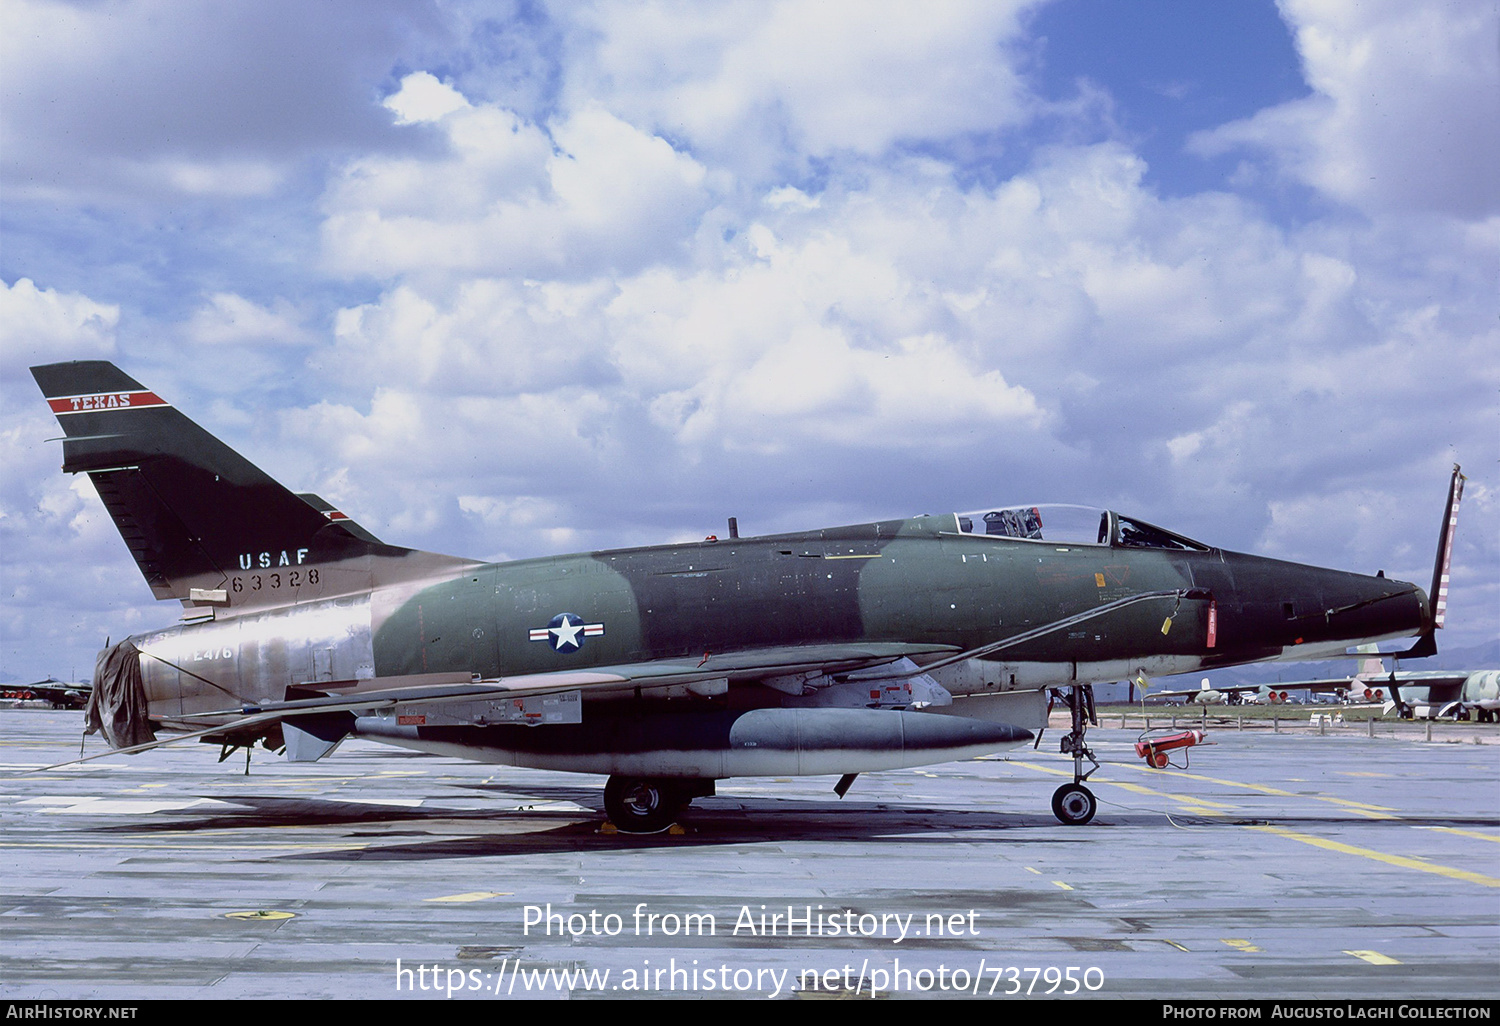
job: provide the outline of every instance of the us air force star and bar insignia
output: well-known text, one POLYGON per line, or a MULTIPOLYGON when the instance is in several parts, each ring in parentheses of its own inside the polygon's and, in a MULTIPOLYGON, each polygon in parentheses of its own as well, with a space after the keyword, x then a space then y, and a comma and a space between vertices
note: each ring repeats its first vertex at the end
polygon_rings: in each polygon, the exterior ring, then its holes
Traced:
POLYGON ((582 638, 604 636, 604 623, 585 624, 580 616, 569 613, 562 613, 553 617, 546 628, 534 628, 529 631, 529 641, 548 641, 556 652, 575 651, 582 648, 582 638))

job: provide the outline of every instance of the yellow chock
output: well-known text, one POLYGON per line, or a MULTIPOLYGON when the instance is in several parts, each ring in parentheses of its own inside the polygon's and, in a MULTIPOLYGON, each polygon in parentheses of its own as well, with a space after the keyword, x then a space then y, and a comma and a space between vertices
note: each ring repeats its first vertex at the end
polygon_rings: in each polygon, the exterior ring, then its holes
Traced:
POLYGON ((227 913, 223 917, 245 921, 283 920, 295 917, 295 913, 276 910, 252 910, 227 913))

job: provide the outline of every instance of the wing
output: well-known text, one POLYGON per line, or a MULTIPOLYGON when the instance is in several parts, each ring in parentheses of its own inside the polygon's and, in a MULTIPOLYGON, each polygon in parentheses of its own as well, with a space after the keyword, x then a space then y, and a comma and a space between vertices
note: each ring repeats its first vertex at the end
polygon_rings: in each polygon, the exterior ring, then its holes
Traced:
MULTIPOLYGON (((1145 693, 1145 697, 1151 699, 1178 698, 1192 698, 1200 696, 1205 693, 1205 689, 1199 688, 1190 690, 1168 691, 1160 691, 1150 690, 1145 693)), ((1237 694, 1245 692, 1253 692, 1259 690, 1260 685, 1248 685, 1246 686, 1214 686, 1207 690, 1219 694, 1237 694)))
POLYGON ((431 674, 418 683, 411 678, 377 678, 356 692, 254 704, 197 715, 194 722, 212 718, 387 709, 398 705, 514 698, 582 690, 592 697, 604 698, 632 694, 636 689, 651 690, 717 680, 740 683, 800 674, 851 672, 911 656, 944 655, 958 651, 954 646, 893 643, 845 643, 749 650, 720 656, 708 655, 697 661, 662 660, 578 670, 548 672, 477 681, 430 682, 431 674))
POLYGON ((609 698, 715 681, 772 683, 804 676, 839 674, 879 666, 912 656, 943 657, 958 651, 952 645, 855 642, 804 646, 785 646, 706 656, 699 660, 659 660, 626 665, 522 675, 480 681, 434 674, 405 677, 376 678, 345 694, 321 693, 275 702, 252 703, 160 722, 163 729, 186 732, 145 744, 116 748, 45 769, 85 762, 111 755, 134 754, 170 744, 206 739, 232 744, 251 744, 276 725, 316 724, 319 718, 340 714, 370 714, 423 705, 477 703, 579 692, 591 698, 609 698))

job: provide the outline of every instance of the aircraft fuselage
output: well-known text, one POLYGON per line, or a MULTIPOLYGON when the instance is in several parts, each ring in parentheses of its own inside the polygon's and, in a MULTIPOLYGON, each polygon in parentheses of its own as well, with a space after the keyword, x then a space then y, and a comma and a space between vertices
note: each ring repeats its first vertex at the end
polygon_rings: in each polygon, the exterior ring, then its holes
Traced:
MULTIPOLYGON (((1219 551, 1176 551, 964 535, 949 517, 933 516, 798 534, 610 551, 492 564, 342 595, 301 598, 310 567, 254 569, 230 575, 230 596, 270 589, 272 576, 294 601, 138 636, 138 647, 157 658, 142 663, 153 716, 175 717, 224 707, 226 689, 243 702, 276 701, 298 686, 359 688, 376 678, 447 677, 485 679, 673 660, 691 665, 752 650, 805 648, 814 663, 820 646, 844 643, 909 647, 918 663, 985 645, 1143 592, 1192 591, 1212 597, 1150 602, 1113 611, 977 661, 977 672, 944 680, 954 695, 1117 679, 1139 672, 1169 673, 1276 658, 1313 658, 1330 648, 1415 633, 1426 617, 1426 596, 1412 584, 1219 551)), ((342 566, 347 579, 378 580, 382 557, 360 557, 368 567, 342 566)))

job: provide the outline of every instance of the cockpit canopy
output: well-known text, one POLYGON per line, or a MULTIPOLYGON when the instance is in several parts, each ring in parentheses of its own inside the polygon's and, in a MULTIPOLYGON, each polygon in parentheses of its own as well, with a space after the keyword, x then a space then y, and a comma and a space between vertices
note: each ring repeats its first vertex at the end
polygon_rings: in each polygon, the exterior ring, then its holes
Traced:
POLYGON ((1208 551, 1211 547, 1141 521, 1107 510, 1092 507, 1058 504, 1012 506, 957 514, 958 526, 961 533, 1069 545, 1091 545, 1195 551, 1208 551))

